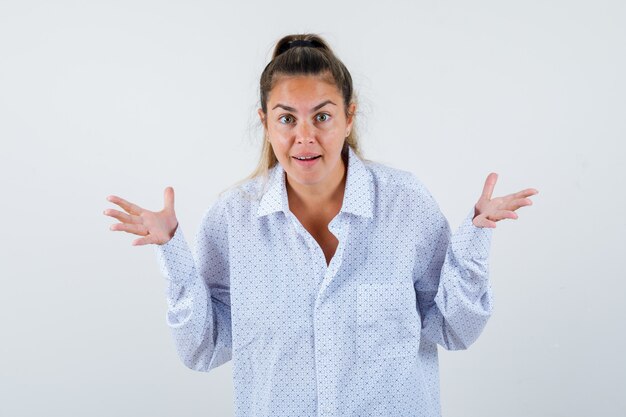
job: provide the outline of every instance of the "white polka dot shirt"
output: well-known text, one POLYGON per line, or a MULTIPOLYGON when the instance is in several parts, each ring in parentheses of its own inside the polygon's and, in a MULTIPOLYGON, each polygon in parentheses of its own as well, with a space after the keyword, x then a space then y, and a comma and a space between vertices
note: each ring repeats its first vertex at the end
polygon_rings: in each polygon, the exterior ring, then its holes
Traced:
POLYGON ((328 227, 340 242, 329 265, 318 243, 289 209, 283 169, 279 163, 272 168, 266 183, 260 176, 226 192, 205 212, 196 239, 195 254, 191 252, 179 226, 170 242, 154 247, 165 282, 168 307, 166 317, 180 360, 190 369, 206 372, 232 359, 236 417, 320 416, 389 417, 441 416, 437 344, 448 350, 466 349, 478 338, 492 312, 492 293, 488 277, 488 253, 493 229, 476 227, 472 222, 474 207, 454 234, 431 194, 413 173, 359 159, 350 147, 344 200, 340 211, 328 227))

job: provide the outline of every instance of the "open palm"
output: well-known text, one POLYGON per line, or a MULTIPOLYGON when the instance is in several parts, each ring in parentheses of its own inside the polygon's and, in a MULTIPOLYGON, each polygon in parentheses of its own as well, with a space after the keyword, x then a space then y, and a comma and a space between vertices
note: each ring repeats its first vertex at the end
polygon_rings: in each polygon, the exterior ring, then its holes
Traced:
POLYGON ((497 173, 492 172, 487 176, 481 196, 475 206, 475 215, 472 221, 475 226, 480 227, 484 227, 495 228, 497 221, 508 218, 517 220, 518 216, 514 211, 524 206, 532 205, 532 201, 529 197, 538 193, 538 189, 530 188, 501 197, 491 198, 498 177, 497 173))
POLYGON ((121 207, 126 212, 122 212, 114 209, 108 209, 104 210, 104 214, 119 220, 121 222, 111 225, 110 230, 117 231, 123 231, 143 237, 133 240, 132 245, 159 244, 163 244, 169 241, 173 236, 178 225, 174 209, 174 191, 172 187, 167 187, 164 192, 164 198, 165 202, 163 210, 156 212, 150 211, 116 196, 112 195, 108 196, 107 200, 121 207))

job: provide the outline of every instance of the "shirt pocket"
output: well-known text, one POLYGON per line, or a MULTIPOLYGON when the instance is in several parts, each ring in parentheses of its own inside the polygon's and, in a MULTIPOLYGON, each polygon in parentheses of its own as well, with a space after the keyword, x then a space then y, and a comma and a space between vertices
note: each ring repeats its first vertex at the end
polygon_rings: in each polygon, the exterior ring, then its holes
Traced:
POLYGON ((401 282, 386 282, 382 283, 359 283, 357 289, 357 328, 356 343, 357 353, 360 358, 366 360, 374 360, 412 356, 417 356, 419 347, 421 323, 417 309, 414 288, 401 282))

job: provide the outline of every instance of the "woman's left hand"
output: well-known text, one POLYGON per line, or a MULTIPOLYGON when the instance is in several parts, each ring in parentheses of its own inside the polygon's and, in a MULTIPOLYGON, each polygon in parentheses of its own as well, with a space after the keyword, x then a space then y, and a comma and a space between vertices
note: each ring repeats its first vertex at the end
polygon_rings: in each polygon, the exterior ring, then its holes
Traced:
POLYGON ((487 177, 482 194, 475 206, 475 214, 472 221, 475 226, 482 227, 495 228, 497 221, 508 218, 516 219, 519 217, 514 211, 524 206, 532 205, 532 201, 528 197, 538 193, 538 189, 530 188, 518 192, 501 197, 491 198, 498 177, 497 173, 492 172, 487 177))

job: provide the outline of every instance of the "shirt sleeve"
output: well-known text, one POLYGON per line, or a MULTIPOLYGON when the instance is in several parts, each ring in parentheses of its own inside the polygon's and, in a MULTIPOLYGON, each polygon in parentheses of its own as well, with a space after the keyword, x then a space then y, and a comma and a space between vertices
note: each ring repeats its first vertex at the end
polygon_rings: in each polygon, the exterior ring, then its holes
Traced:
POLYGON ((428 245, 431 255, 430 260, 426 265, 425 272, 415 279, 415 284, 418 306, 422 320, 421 336, 449 350, 458 350, 467 349, 479 336, 492 313, 492 292, 489 280, 489 271, 488 258, 493 229, 477 227, 473 223, 474 211, 473 207, 455 233, 451 234, 450 226, 433 197, 427 192, 426 204, 429 214, 426 228, 428 232, 426 236, 433 241, 428 245))
POLYGON ((228 250, 228 227, 225 214, 225 205, 219 200, 205 212, 196 236, 195 256, 190 250, 179 225, 173 237, 167 243, 154 246, 161 273, 165 279, 167 304, 166 322, 171 331, 180 360, 190 369, 206 372, 230 360, 232 356, 232 342, 228 250))

